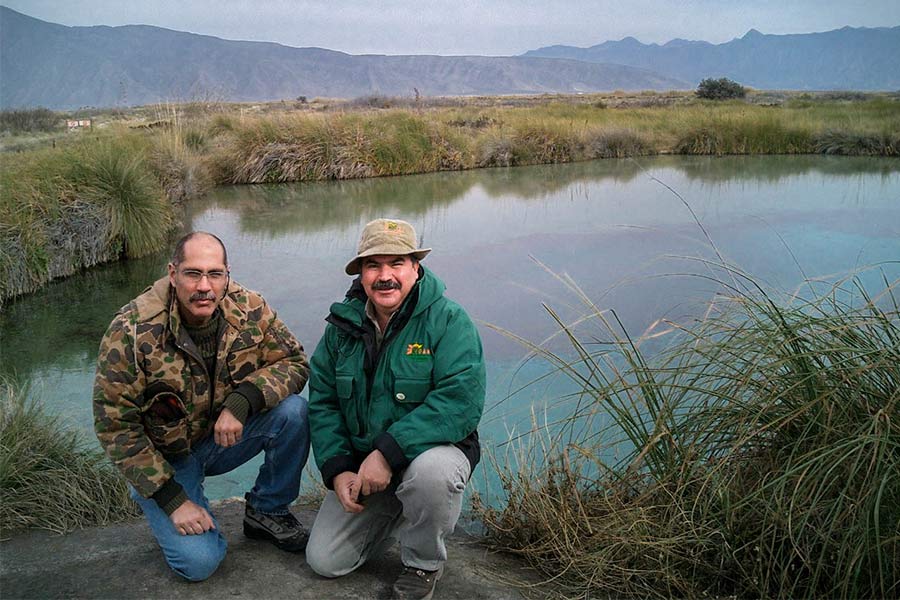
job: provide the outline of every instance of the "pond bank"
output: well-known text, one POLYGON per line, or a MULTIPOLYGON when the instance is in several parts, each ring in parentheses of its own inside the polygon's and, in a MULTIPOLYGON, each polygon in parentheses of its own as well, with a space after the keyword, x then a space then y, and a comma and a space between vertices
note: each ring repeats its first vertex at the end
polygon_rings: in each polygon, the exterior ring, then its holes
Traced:
MULTIPOLYGON (((217 572, 207 582, 186 583, 169 570, 142 518, 111 526, 83 529, 61 537, 45 531, 19 531, 0 542, 2 590, 5 598, 170 598, 193 599, 220 598, 311 598, 389 598, 391 585, 401 565, 397 548, 352 574, 337 580, 327 580, 316 575, 306 564, 302 555, 282 552, 270 544, 245 538, 241 532, 244 503, 240 500, 228 500, 214 505, 214 511, 229 542, 228 554, 217 572)), ((534 576, 518 561, 508 556, 488 552, 476 539, 456 532, 448 544, 449 558, 445 574, 436 589, 435 598, 493 599, 498 598, 518 599, 525 597, 512 585, 501 583, 501 579, 534 581, 534 576)), ((294 512, 305 526, 311 526, 315 516, 314 510, 294 508, 294 512)))
POLYGON ((178 226, 178 206, 204 193, 211 185, 336 180, 491 167, 559 163, 660 154, 710 155, 769 154, 832 154, 866 156, 897 156, 900 152, 900 102, 888 95, 855 102, 796 98, 776 107, 743 102, 713 103, 641 93, 641 104, 615 109, 607 97, 569 99, 556 97, 528 106, 478 105, 431 108, 345 107, 338 112, 298 110, 245 115, 243 106, 218 106, 204 113, 195 106, 173 107, 151 126, 119 121, 90 134, 41 150, 0 156, 0 188, 0 302, 39 289, 50 281, 105 262, 138 256, 163 249, 178 226))

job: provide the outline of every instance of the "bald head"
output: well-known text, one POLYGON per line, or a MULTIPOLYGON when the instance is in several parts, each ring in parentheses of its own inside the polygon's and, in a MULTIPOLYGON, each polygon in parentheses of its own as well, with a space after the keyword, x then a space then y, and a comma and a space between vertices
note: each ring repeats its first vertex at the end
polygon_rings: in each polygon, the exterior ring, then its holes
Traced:
POLYGON ((184 262, 185 258, 185 247, 188 242, 196 238, 206 238, 217 243, 222 252, 222 262, 228 266, 227 252, 223 242, 216 235, 203 231, 196 231, 187 234, 177 241, 175 246, 171 260, 172 264, 176 266, 184 262))

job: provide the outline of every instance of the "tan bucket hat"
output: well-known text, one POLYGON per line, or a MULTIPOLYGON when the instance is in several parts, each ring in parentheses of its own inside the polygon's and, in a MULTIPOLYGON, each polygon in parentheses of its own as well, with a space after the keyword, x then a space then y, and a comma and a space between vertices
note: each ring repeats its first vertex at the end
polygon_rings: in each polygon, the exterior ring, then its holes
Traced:
POLYGON ((430 252, 432 248, 417 248, 416 234, 412 225, 405 221, 394 219, 376 219, 365 226, 361 234, 358 249, 357 256, 346 265, 345 272, 349 275, 356 275, 360 273, 360 258, 377 255, 412 255, 418 260, 422 259, 430 252))

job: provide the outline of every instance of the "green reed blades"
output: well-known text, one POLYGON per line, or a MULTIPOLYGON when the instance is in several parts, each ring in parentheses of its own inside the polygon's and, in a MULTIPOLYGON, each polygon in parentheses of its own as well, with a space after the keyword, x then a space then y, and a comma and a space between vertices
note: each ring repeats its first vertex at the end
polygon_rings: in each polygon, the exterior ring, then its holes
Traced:
POLYGON ((811 282, 805 298, 776 296, 735 270, 731 272, 746 291, 722 281, 730 295, 719 298, 702 321, 690 328, 671 324, 669 348, 651 362, 641 349, 651 336, 633 339, 624 334, 620 324, 595 307, 578 324, 598 322, 600 334, 556 321, 574 351, 563 357, 535 344, 530 347, 582 386, 584 393, 563 432, 546 433, 544 461, 528 463, 502 476, 510 500, 506 509, 482 512, 489 530, 498 546, 522 554, 547 573, 554 592, 573 597, 611 595, 779 597, 888 597, 900 594, 900 318, 893 283, 886 281, 880 295, 871 298, 854 278, 821 290, 811 282), (603 429, 584 426, 600 414, 608 416, 613 426, 603 429))
POLYGON ((47 416, 36 403, 25 399, 25 390, 10 381, 0 379, 0 528, 6 530, 24 527, 40 528, 63 533, 86 526, 110 523, 140 514, 138 508, 130 499, 125 481, 98 450, 90 449, 81 442, 77 432, 66 429, 57 418, 47 416))

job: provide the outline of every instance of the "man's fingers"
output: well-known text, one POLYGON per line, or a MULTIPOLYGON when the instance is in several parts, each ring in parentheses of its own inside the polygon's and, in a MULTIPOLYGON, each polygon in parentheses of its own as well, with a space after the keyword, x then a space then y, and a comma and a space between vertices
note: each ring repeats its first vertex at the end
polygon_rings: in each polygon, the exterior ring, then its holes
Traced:
POLYGON ((204 508, 202 514, 197 524, 201 527, 203 532, 207 531, 214 528, 214 523, 211 516, 204 508))
POLYGON ((336 490, 339 501, 346 512, 354 513, 358 513, 362 511, 364 507, 357 502, 359 491, 357 485, 351 484, 346 489, 336 490))
POLYGON ((217 445, 224 447, 231 447, 241 441, 241 436, 238 434, 227 432, 215 432, 214 439, 217 445))
POLYGON ((364 506, 353 501, 348 498, 346 499, 340 499, 343 507, 346 512, 355 513, 361 512, 364 508, 364 506))

